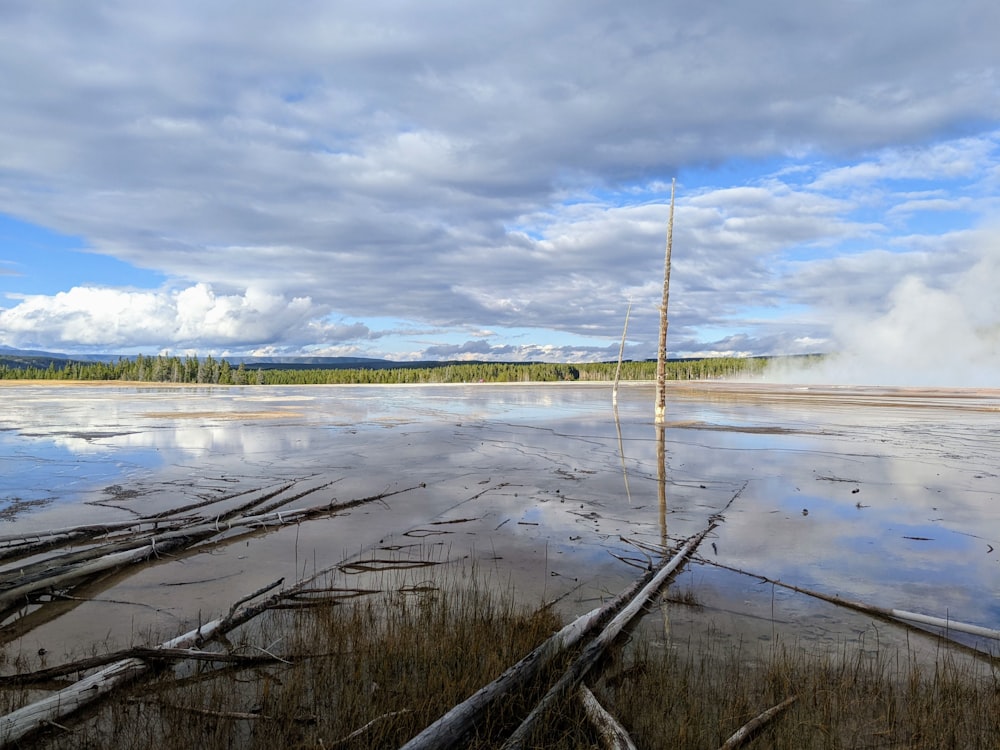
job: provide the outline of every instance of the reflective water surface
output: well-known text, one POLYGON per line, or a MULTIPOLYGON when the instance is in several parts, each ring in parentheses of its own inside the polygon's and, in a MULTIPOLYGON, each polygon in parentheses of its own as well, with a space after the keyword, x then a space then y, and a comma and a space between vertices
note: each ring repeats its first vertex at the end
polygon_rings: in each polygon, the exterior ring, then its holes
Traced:
MULTIPOLYGON (((0 537, 11 538, 67 526, 128 520, 188 507, 192 516, 210 519, 255 493, 285 493, 287 509, 386 495, 333 515, 221 540, 117 574, 77 592, 58 613, 9 629, 26 611, 7 618, 9 648, 32 654, 147 641, 225 612, 231 602, 280 576, 289 582, 330 567, 346 581, 359 572, 404 558, 487 572, 531 604, 556 600, 567 616, 587 610, 637 576, 659 545, 674 543, 705 528, 716 514, 722 519, 670 590, 693 590, 702 606, 666 605, 656 636, 667 642, 712 630, 723 638, 834 644, 888 634, 865 617, 711 564, 715 563, 830 594, 1000 629, 1000 468, 1000 392, 709 384, 671 384, 662 470, 652 418, 653 388, 648 385, 623 384, 616 421, 608 385, 205 387, 5 385, 0 390, 0 537)), ((21 560, 2 567, 14 577, 21 560)))

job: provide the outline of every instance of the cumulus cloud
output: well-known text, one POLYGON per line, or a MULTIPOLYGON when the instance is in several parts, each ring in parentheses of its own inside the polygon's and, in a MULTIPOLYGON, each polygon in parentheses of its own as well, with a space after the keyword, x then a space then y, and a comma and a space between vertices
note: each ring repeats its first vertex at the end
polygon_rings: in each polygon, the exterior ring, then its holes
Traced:
POLYGON ((199 284, 177 291, 132 291, 94 287, 76 287, 53 296, 35 295, 26 297, 12 307, 0 311, 0 329, 4 330, 9 344, 36 347, 41 340, 73 344, 91 349, 156 347, 167 341, 181 349, 197 349, 199 345, 240 347, 252 343, 270 341, 297 333, 322 311, 308 298, 289 299, 250 288, 243 295, 217 295, 208 284, 199 284))

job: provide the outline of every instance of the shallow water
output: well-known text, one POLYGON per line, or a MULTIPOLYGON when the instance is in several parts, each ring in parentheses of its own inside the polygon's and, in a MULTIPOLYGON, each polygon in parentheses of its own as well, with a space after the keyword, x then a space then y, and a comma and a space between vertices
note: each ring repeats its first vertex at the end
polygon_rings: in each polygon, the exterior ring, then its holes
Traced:
MULTIPOLYGON (((239 492, 278 490, 300 496, 287 509, 398 492, 329 517, 269 530, 143 566, 80 592, 94 601, 74 602, 58 617, 46 617, 11 643, 13 650, 31 654, 146 642, 154 631, 168 635, 226 611, 230 603, 282 575, 287 583, 331 566, 345 585, 372 581, 372 575, 346 563, 414 559, 465 573, 473 566, 510 585, 529 604, 556 599, 567 616, 585 611, 641 573, 621 558, 645 564, 645 550, 699 532, 716 513, 723 518, 699 551, 708 560, 830 594, 1000 628, 1000 525, 997 501, 1000 496, 1000 396, 999 392, 824 388, 705 383, 671 384, 661 485, 650 385, 625 384, 620 395, 617 423, 607 385, 212 387, 199 388, 47 385, 4 386, 0 392, 0 536, 24 535, 44 529, 135 518, 216 499, 214 505, 192 512, 210 516, 242 502, 239 492)), ((703 607, 664 606, 662 642, 692 638, 710 629, 721 639, 836 644, 867 639, 906 639, 867 617, 703 563, 689 565, 671 588, 694 590, 703 607)), ((414 584, 428 577, 428 569, 415 567, 406 574, 414 584)))

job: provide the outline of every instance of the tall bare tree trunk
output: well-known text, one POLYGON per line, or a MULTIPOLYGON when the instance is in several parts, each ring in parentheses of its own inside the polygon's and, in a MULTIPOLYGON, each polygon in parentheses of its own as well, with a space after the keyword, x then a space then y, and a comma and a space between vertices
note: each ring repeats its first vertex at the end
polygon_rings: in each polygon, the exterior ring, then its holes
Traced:
POLYGON ((612 399, 613 406, 617 408, 617 400, 621 369, 629 319, 632 302, 630 298, 627 309, 616 369, 614 377, 612 399))
POLYGON ((663 295, 660 310, 660 324, 657 369, 657 378, 656 401, 654 413, 656 425, 665 423, 666 405, 665 383, 666 377, 666 368, 669 290, 671 263, 672 242, 676 179, 672 179, 670 208, 665 257, 663 295))

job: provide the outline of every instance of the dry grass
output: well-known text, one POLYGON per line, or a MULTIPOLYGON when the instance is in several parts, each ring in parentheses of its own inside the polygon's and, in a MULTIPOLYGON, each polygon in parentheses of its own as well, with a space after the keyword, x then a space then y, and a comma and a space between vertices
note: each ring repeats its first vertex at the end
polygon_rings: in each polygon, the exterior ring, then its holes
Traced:
POLYGON ((851 645, 834 654, 811 654, 794 647, 767 648, 751 653, 741 648, 710 647, 655 651, 643 643, 631 655, 617 677, 606 679, 600 694, 606 705, 629 728, 639 747, 662 746, 668 737, 673 748, 718 748, 732 732, 761 712, 791 696, 798 695, 798 702, 758 737, 756 746, 776 749, 849 748, 1000 748, 1000 675, 997 666, 953 656, 943 650, 936 664, 921 666, 904 654, 866 651, 851 645))
MULTIPOLYGON (((546 611, 531 612, 515 605, 513 594, 497 594, 492 587, 467 583, 444 588, 420 587, 341 604, 273 614, 235 644, 247 653, 269 652, 286 655, 291 663, 252 668, 218 669, 203 665, 169 671, 72 724, 72 732, 53 731, 40 746, 55 748, 268 748, 395 748, 507 668, 558 628, 556 618, 546 611)), ((845 645, 838 654, 811 655, 793 647, 733 648, 708 639, 680 648, 665 648, 640 639, 607 658, 593 687, 600 700, 628 729, 639 747, 716 748, 744 722, 793 694, 800 700, 756 739, 755 748, 1000 748, 1000 674, 995 663, 955 658, 943 649, 936 664, 918 664, 906 654, 870 652, 845 645)), ((546 736, 536 738, 537 748, 576 748, 597 746, 579 704, 570 700, 545 721, 546 736)), ((533 696, 522 696, 486 717, 470 747, 495 747, 533 696)))
MULTIPOLYGON (((351 603, 274 613, 252 632, 242 634, 239 651, 259 654, 261 649, 288 657, 289 664, 223 670, 195 666, 177 682, 173 671, 149 683, 126 699, 113 702, 78 724, 73 734, 49 737, 47 747, 58 748, 314 748, 396 748, 534 648, 560 626, 556 617, 547 611, 535 612, 513 605, 513 598, 476 586, 391 593, 351 603), (353 732, 371 723, 367 730, 344 742, 353 732)), ((508 707, 489 717, 481 728, 486 737, 515 707, 508 707)))

